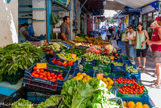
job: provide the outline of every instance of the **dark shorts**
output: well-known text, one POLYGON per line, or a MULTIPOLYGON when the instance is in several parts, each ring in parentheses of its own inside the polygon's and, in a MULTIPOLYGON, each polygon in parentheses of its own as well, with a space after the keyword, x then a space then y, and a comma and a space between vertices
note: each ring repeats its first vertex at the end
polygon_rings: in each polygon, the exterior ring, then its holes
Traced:
POLYGON ((161 51, 152 51, 152 55, 153 57, 154 63, 161 63, 161 51))
POLYGON ((138 49, 136 50, 137 54, 136 52, 137 57, 142 57, 140 56, 145 57, 146 57, 147 50, 145 49, 138 49))

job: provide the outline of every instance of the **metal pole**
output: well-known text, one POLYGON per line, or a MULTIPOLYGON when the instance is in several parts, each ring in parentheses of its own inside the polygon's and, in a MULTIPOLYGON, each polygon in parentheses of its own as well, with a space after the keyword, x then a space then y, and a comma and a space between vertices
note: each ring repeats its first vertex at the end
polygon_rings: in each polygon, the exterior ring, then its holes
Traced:
POLYGON ((46 0, 46 6, 47 20, 47 42, 51 41, 50 40, 51 30, 51 22, 50 24, 51 20, 51 0, 46 0))
POLYGON ((73 7, 74 3, 73 5, 73 0, 71 0, 71 4, 70 17, 70 39, 72 40, 74 38, 73 27, 73 7))
POLYGON ((76 17, 80 12, 81 10, 84 6, 88 0, 86 0, 82 5, 80 9, 78 11, 74 17, 75 19, 76 17))

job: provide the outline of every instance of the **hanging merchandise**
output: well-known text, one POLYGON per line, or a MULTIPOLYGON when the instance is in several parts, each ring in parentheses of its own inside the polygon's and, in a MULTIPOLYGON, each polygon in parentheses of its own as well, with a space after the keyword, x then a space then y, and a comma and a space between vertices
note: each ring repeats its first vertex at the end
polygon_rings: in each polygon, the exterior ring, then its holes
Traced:
POLYGON ((125 20, 126 25, 128 22, 128 17, 126 15, 125 20))
POLYGON ((52 19, 51 23, 52 25, 56 25, 58 22, 58 21, 57 17, 53 14, 52 13, 52 17, 51 21, 52 19))

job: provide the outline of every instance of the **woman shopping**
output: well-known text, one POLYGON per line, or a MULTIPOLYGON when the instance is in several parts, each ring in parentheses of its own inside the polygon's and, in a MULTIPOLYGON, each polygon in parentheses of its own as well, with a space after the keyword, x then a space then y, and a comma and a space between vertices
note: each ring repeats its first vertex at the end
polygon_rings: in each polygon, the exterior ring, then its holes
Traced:
POLYGON ((147 51, 146 48, 147 50, 146 45, 146 44, 149 40, 149 36, 146 30, 144 30, 143 25, 144 24, 140 23, 137 25, 138 31, 137 30, 136 44, 136 53, 139 65, 138 64, 138 68, 142 68, 142 70, 145 70, 146 59, 146 55, 147 51), (141 55, 143 59, 143 67, 141 64, 141 55))
POLYGON ((129 44, 129 56, 133 64, 135 64, 134 58, 136 57, 136 49, 135 51, 134 46, 136 42, 135 43, 136 37, 136 32, 134 31, 134 27, 135 26, 131 25, 129 27, 129 32, 127 34, 126 39, 128 40, 129 44))

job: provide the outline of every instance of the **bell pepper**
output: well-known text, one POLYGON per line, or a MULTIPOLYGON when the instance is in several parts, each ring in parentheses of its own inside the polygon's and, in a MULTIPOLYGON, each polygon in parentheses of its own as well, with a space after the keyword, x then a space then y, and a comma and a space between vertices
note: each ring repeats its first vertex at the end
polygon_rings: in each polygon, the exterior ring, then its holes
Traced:
POLYGON ((54 64, 56 62, 56 58, 55 57, 52 61, 54 64))

